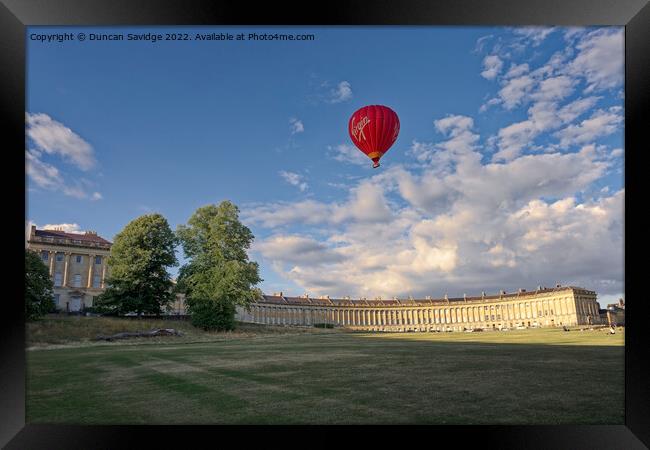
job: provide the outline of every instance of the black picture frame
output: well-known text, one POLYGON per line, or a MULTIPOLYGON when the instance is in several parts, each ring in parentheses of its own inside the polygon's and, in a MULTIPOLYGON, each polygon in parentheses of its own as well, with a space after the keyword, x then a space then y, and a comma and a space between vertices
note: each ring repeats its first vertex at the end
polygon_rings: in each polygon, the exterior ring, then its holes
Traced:
MULTIPOLYGON (((0 445, 10 449, 35 448, 49 449, 196 446, 206 437, 208 445, 226 445, 224 433, 245 442, 309 445, 318 442, 337 445, 347 439, 332 435, 334 431, 363 432, 364 445, 384 443, 389 436, 396 437, 400 445, 440 445, 448 438, 456 446, 466 444, 503 448, 637 449, 650 447, 650 390, 644 362, 650 359, 644 322, 648 317, 648 302, 641 295, 643 262, 634 263, 642 254, 643 231, 647 231, 640 191, 643 181, 642 152, 647 151, 647 125, 650 85, 650 5, 647 0, 503 0, 495 1, 465 0, 424 1, 420 0, 332 0, 320 3, 258 3, 197 0, 174 1, 168 0, 0 0, 0 102, 2 118, 7 130, 3 135, 6 192, 12 197, 17 185, 26 186, 18 168, 26 164, 18 148, 24 147, 25 96, 26 26, 41 25, 351 25, 562 25, 566 26, 609 25, 625 26, 625 281, 626 305, 625 378, 625 424, 584 426, 446 426, 416 427, 297 427, 289 431, 286 427, 132 426, 64 426, 25 424, 25 329, 22 290, 17 287, 5 291, 0 338, 0 445), (423 444, 413 441, 416 437, 425 439, 423 444)), ((24 250, 15 236, 25 229, 26 191, 22 201, 16 201, 8 235, 14 252, 5 254, 8 270, 15 270, 24 250)), ((5 274, 6 286, 12 286, 10 274, 5 274)))

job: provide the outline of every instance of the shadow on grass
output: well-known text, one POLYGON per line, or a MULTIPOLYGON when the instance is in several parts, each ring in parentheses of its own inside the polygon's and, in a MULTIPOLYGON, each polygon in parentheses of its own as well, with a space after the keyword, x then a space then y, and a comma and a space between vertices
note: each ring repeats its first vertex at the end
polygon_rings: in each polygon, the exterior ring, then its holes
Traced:
POLYGON ((186 423, 284 423, 337 424, 362 423, 487 424, 622 424, 624 419, 624 346, 589 342, 607 337, 581 333, 573 339, 581 342, 566 343, 561 333, 536 333, 539 343, 525 343, 534 336, 476 336, 423 334, 385 335, 357 333, 278 335, 201 343, 118 346, 99 346, 28 352, 27 420, 36 423, 148 423, 163 424, 186 423), (512 342, 476 342, 496 338, 512 342))

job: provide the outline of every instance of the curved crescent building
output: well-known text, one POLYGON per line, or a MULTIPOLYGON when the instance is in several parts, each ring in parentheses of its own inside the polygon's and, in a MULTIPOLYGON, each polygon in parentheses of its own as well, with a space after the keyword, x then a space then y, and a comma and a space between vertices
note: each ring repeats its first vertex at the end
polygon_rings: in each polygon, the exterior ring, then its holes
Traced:
POLYGON ((313 326, 326 324, 358 330, 373 331, 461 331, 469 329, 495 329, 523 327, 547 327, 596 324, 600 322, 599 307, 596 292, 577 287, 559 285, 554 288, 541 288, 528 292, 522 289, 515 293, 501 293, 497 295, 482 295, 478 297, 375 300, 324 297, 312 298, 307 296, 289 297, 281 294, 266 295, 250 305, 249 309, 238 307, 237 320, 253 323, 281 325, 313 326))

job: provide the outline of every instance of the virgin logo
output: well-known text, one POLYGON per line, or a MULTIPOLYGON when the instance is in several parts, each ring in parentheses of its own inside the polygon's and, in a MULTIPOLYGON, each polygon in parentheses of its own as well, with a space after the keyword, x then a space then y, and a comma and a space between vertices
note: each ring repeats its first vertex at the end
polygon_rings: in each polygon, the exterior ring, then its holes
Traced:
POLYGON ((355 119, 353 116, 351 126, 352 130, 351 131, 353 136, 359 141, 363 138, 363 140, 366 140, 363 130, 370 121, 368 117, 364 116, 355 126, 355 119))

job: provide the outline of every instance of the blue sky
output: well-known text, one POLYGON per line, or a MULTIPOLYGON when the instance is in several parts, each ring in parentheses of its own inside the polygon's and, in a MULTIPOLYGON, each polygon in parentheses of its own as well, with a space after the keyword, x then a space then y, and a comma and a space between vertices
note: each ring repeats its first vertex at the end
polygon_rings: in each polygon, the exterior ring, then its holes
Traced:
POLYGON ((173 228, 185 222, 197 207, 227 199, 235 202, 257 239, 249 255, 261 265, 263 291, 358 296, 457 295, 559 284, 579 284, 612 299, 623 294, 623 28, 354 27, 264 28, 237 27, 145 28, 31 27, 28 31, 27 112, 28 221, 43 226, 61 225, 70 230, 95 230, 109 240, 131 220, 148 212, 162 212, 173 228), (400 135, 378 169, 351 144, 346 124, 353 111, 367 104, 385 104, 397 112, 401 121, 400 135), (41 42, 30 39, 31 34, 88 33, 256 33, 315 34, 314 41, 95 41, 41 42))

